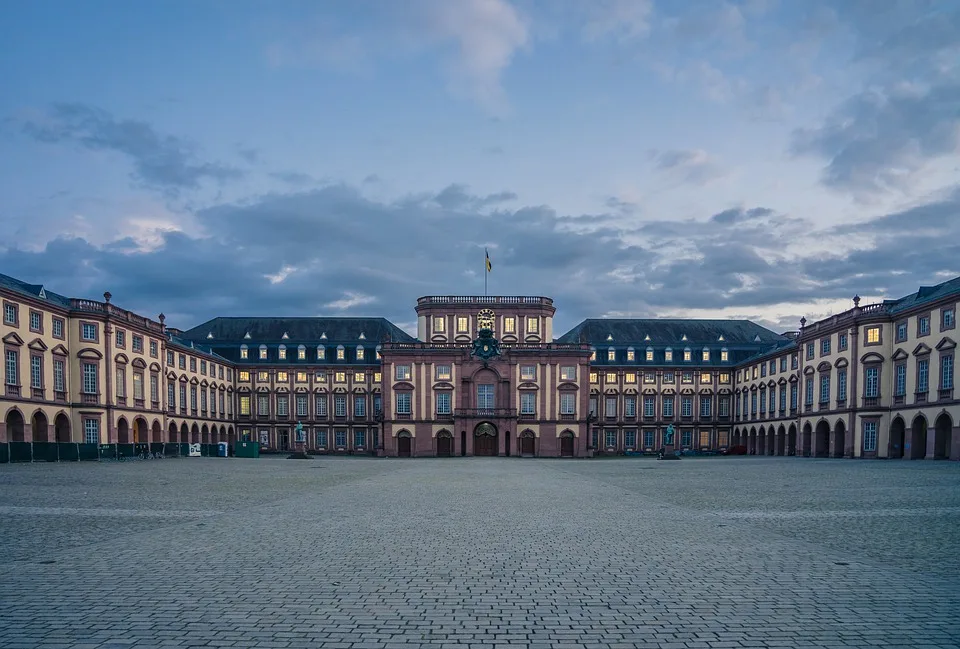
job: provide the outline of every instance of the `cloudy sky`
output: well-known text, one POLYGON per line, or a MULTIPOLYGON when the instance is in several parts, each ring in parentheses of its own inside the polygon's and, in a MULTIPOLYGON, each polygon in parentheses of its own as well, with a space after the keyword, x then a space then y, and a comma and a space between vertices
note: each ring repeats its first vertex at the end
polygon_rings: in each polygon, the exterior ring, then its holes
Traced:
POLYGON ((750 317, 782 331, 849 306, 851 297, 896 297, 960 274, 960 6, 959 0, 744 0, 681 2, 654 0, 334 0, 321 1, 173 0, 63 2, 44 0, 0 5, 0 224, 0 271, 69 295, 95 297, 109 289, 117 304, 185 328, 216 315, 382 315, 409 329, 418 295, 483 293, 483 247, 493 258, 490 293, 552 295, 558 307, 558 334, 585 317, 648 316, 750 317))

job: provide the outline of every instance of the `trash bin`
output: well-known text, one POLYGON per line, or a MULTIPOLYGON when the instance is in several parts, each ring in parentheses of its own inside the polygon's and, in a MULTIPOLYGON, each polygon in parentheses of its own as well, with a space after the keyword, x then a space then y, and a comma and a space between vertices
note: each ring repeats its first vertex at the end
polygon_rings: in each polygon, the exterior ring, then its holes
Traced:
POLYGON ((218 442, 218 457, 228 457, 228 442, 218 442))
POLYGON ((239 441, 235 443, 234 452, 235 457, 248 458, 259 458, 260 444, 256 441, 239 441))

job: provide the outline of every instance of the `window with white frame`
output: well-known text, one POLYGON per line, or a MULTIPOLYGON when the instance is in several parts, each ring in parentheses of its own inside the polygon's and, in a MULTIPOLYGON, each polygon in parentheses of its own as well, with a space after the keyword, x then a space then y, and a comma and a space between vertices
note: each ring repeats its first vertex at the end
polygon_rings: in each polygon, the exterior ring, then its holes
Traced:
POLYGON ((31 356, 31 388, 39 389, 43 387, 42 378, 43 380, 42 358, 39 356, 31 356))
POLYGON ((327 445, 327 429, 323 428, 316 428, 315 431, 315 436, 316 444, 317 448, 325 449, 327 445))
POLYGON ((663 399, 663 417, 674 417, 674 396, 664 396, 663 399))
POLYGON ((627 417, 636 417, 636 410, 637 406, 636 397, 631 395, 624 396, 624 415, 627 417))
POLYGON ((878 426, 876 421, 863 421, 863 450, 866 452, 872 452, 876 451, 877 439, 877 432, 878 426))
POLYGON ((395 394, 396 400, 396 414, 411 414, 411 393, 407 392, 401 392, 395 394))
POLYGON ((316 416, 319 418, 325 418, 327 415, 327 396, 325 395, 319 394, 315 396, 315 404, 316 416))
POLYGON ((447 381, 451 380, 452 374, 451 370, 451 366, 446 364, 442 365, 436 365, 435 370, 436 380, 441 381, 447 381))
POLYGON ((363 449, 366 445, 366 429, 361 428, 359 429, 354 429, 354 449, 363 449))
POLYGON ((655 431, 651 430, 644 430, 644 448, 653 448, 655 441, 655 431))
POLYGON ((481 409, 492 409, 495 407, 494 396, 494 384, 477 384, 477 407, 481 409))
POLYGON ((53 364, 53 368, 54 390, 60 392, 66 392, 65 383, 65 364, 63 360, 59 359, 54 359, 53 364))
POLYGON ((168 403, 167 404, 168 408, 175 408, 176 391, 174 383, 168 383, 167 398, 168 403))
POLYGON ((346 397, 343 395, 334 395, 334 415, 337 417, 346 417, 346 397))
POLYGON ((805 405, 812 405, 814 401, 814 379, 811 377, 807 377, 805 381, 805 405))
POLYGON ((616 448, 617 434, 616 429, 605 429, 605 444, 606 448, 616 448))
POLYGON ((681 433, 681 445, 684 447, 690 447, 692 444, 692 430, 683 430, 681 433))
POLYGON ((868 367, 865 371, 865 391, 864 396, 867 398, 875 398, 879 396, 879 368, 875 367, 868 367))
POLYGON ((53 318, 52 323, 52 333, 54 337, 59 338, 64 338, 64 321, 59 318, 53 318))
POLYGON ((827 404, 830 400, 830 374, 822 374, 820 378, 820 397, 819 402, 822 404, 827 404))
POLYGON ((904 396, 906 393, 906 372, 907 368, 905 363, 896 364, 895 371, 895 387, 894 396, 904 396))
POLYGON ((562 392, 560 395, 560 415, 574 415, 576 411, 576 394, 569 392, 562 392))
POLYGON ((561 366, 560 371, 560 376, 561 380, 568 381, 576 381, 577 375, 577 370, 576 366, 561 366))
POLYGON ((87 323, 83 323, 81 327, 81 339, 85 341, 95 341, 97 337, 97 329, 95 324, 87 323))
POLYGON ((917 393, 923 394, 928 392, 929 388, 929 359, 922 359, 917 361, 917 393))
POLYGON ((395 365, 395 379, 399 381, 400 380, 410 380, 411 374, 411 366, 403 364, 404 365, 395 365))
POLYGON ((692 398, 688 397, 681 397, 681 416, 686 417, 692 417, 692 398))
POLYGON ((84 424, 84 439, 86 444, 99 444, 100 440, 100 421, 97 419, 84 419, 83 426, 84 424))
POLYGON ((609 418, 612 417, 616 417, 617 413, 617 397, 605 397, 605 416, 609 418))
POLYGON ((4 324, 16 326, 18 320, 17 307, 11 304, 4 304, 4 324))
POLYGON ((532 381, 536 379, 536 365, 522 365, 520 369, 520 376, 522 380, 532 381))
POLYGON ((436 392, 436 413, 439 415, 449 415, 451 412, 451 392, 436 392))
POLYGON ((529 391, 525 391, 520 393, 520 414, 527 415, 533 415, 536 411, 536 392, 529 391))
POLYGON ((93 363, 82 363, 82 386, 84 394, 98 394, 98 366, 93 363))
POLYGON ((651 418, 655 416, 655 397, 651 396, 643 396, 643 416, 646 418, 651 418))
POLYGON ((625 447, 631 449, 636 448, 636 429, 626 429, 624 432, 624 437, 625 447))
POLYGON ((297 394, 295 398, 296 398, 296 416, 301 418, 308 417, 308 404, 307 395, 303 394, 297 394))
POLYGON ((346 429, 336 429, 335 434, 335 443, 336 447, 341 449, 346 447, 347 433, 346 429))
POLYGON ((367 399, 365 395, 355 395, 354 398, 354 417, 358 418, 362 418, 366 416, 367 399))
POLYGON ((200 407, 202 411, 207 411, 207 393, 206 389, 201 389, 200 394, 200 407))
POLYGON ((940 389, 945 390, 951 390, 953 387, 954 361, 954 355, 942 355, 940 360, 941 366, 941 374, 940 389))
POLYGON ((729 396, 724 396, 719 398, 718 415, 721 417, 729 417, 730 412, 730 400, 729 396))
POLYGON ((712 399, 710 396, 705 395, 701 395, 700 400, 700 417, 711 417, 712 399))

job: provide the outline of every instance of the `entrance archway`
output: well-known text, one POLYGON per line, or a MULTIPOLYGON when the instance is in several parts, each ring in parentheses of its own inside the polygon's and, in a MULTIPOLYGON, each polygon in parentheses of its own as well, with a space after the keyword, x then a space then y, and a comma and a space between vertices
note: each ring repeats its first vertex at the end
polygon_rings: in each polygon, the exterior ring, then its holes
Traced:
POLYGON ((949 459, 951 454, 952 421, 947 413, 941 413, 935 421, 934 444, 934 459, 949 459))
POLYGON ((905 422, 899 415, 891 421, 890 430, 890 438, 888 452, 888 457, 892 459, 901 459, 904 457, 905 429, 905 422))
POLYGON ((169 426, 168 435, 168 439, 169 443, 177 443, 178 430, 175 422, 171 422, 169 426))
POLYGON ((787 434, 787 449, 786 454, 789 456, 796 456, 797 434, 795 424, 790 424, 787 434))
POLYGON ((436 453, 438 457, 451 457, 453 454, 453 438, 451 433, 445 430, 437 433, 436 440, 436 453))
POLYGON ((200 430, 198 424, 194 423, 191 428, 190 433, 190 440, 192 444, 200 443, 200 430))
POLYGON ((189 430, 185 422, 181 424, 180 435, 180 442, 183 444, 188 444, 190 440, 189 439, 189 430))
POLYGON ((121 417, 117 424, 117 440, 119 444, 126 444, 130 442, 129 425, 125 418, 121 417))
POLYGON ((531 457, 535 455, 535 445, 536 439, 534 434, 531 430, 526 430, 521 433, 519 441, 520 456, 531 457))
MULTIPOLYGON (((209 433, 208 428, 206 423, 201 428, 201 437, 200 441, 204 444, 209 444, 209 433)), ((287 449, 281 448, 282 451, 287 449)))
POLYGON ((928 422, 923 415, 917 415, 913 421, 911 426, 910 459, 923 459, 926 454, 928 422))
POLYGON ((564 431, 560 437, 560 457, 574 457, 574 434, 570 431, 564 431))
POLYGON ((496 427, 488 422, 484 422, 477 425, 474 432, 474 456, 498 456, 497 442, 498 440, 496 427))
POLYGON ((47 418, 43 412, 38 410, 33 416, 31 421, 32 441, 35 442, 48 442, 48 422, 47 418))
POLYGON ((821 421, 817 423, 815 431, 815 439, 814 456, 819 458, 824 457, 829 457, 829 450, 830 430, 829 423, 825 421, 821 421))
POLYGON ((7 441, 12 442, 24 442, 24 435, 25 422, 20 410, 12 409, 6 414, 5 423, 7 441))
POLYGON ((766 433, 765 429, 762 425, 758 432, 756 440, 756 455, 761 455, 761 456, 766 454, 766 433))
POLYGON ((148 426, 146 420, 138 417, 134 421, 134 439, 135 443, 140 444, 149 443, 148 426))
POLYGON ((835 428, 834 437, 833 457, 838 458, 843 458, 845 455, 845 426, 842 421, 838 421, 835 428))
POLYGON ((411 457, 411 451, 412 441, 411 434, 407 431, 400 431, 397 436, 398 457, 411 457))
POLYGON ((801 441, 802 447, 802 457, 811 457, 812 435, 812 428, 810 424, 806 423, 803 428, 801 441))
POLYGON ((162 427, 159 421, 155 420, 152 427, 151 441, 155 443, 162 443, 162 427))
POLYGON ((787 453, 786 447, 787 443, 787 439, 786 430, 782 424, 778 428, 777 434, 776 455, 781 456, 785 456, 787 453))
POLYGON ((55 441, 58 443, 69 443, 71 438, 70 431, 70 425, 69 418, 63 413, 59 413, 55 419, 55 441))

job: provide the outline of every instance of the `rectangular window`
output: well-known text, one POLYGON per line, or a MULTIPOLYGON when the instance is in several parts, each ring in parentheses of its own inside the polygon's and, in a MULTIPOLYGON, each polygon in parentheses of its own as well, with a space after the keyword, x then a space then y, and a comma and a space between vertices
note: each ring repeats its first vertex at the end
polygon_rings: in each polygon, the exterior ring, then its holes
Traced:
POLYGON ((365 372, 361 371, 356 371, 358 372, 354 372, 353 383, 366 383, 365 372))
POLYGON ((785 356, 781 357, 779 362, 780 366, 780 372, 786 372, 787 368, 787 357, 785 356))
POLYGON ((445 332, 445 317, 441 316, 433 316, 433 331, 436 333, 441 333, 445 332))
POLYGON ((40 312, 35 311, 31 310, 29 317, 29 327, 31 331, 36 332, 42 332, 42 316, 40 312))
POLYGON ((533 415, 536 411, 535 405, 536 399, 536 392, 525 391, 520 393, 520 414, 527 415, 533 415))
POLYGON ((751 391, 751 415, 757 415, 758 394, 756 391, 751 391))
POLYGON ((759 395, 759 413, 762 415, 766 410, 766 398, 767 394, 765 389, 761 388, 759 395))
POLYGON ((115 334, 115 346, 118 348, 125 348, 125 331, 121 329, 118 329, 115 334))
POLYGON ((190 391, 190 406, 193 411, 197 411, 197 389, 195 386, 191 386, 190 391))
POLYGON ((269 415, 269 397, 266 395, 258 395, 257 401, 258 405, 257 409, 258 411, 258 415, 265 416, 269 415))
POLYGON ((724 349, 722 350, 721 351, 721 359, 720 357, 721 362, 728 362, 729 360, 729 354, 728 350, 724 349))
POLYGON ((366 416, 366 409, 367 401, 366 396, 358 395, 354 397, 354 418, 362 418, 366 416))
POLYGON ((636 373, 632 372, 626 372, 624 375, 624 383, 631 384, 635 384, 637 379, 636 373))
POLYGON ((700 376, 699 381, 701 385, 706 384, 712 384, 712 375, 709 373, 701 373, 700 376))
POLYGON ((14 326, 18 326, 18 319, 17 306, 10 304, 4 304, 4 323, 8 325, 14 326))
POLYGON ((99 444, 100 440, 100 421, 97 419, 85 419, 83 423, 84 425, 84 439, 86 444, 99 444))
POLYGON ((133 335, 132 340, 132 351, 137 352, 143 353, 143 337, 139 335, 133 335))
POLYGON ((838 347, 839 351, 845 351, 848 346, 848 337, 846 333, 838 333, 838 347))
POLYGON ((491 409, 495 408, 494 397, 494 384, 477 384, 477 408, 484 409, 491 409))
POLYGON ((126 389, 125 369, 121 367, 122 368, 117 368, 115 376, 116 387, 116 394, 118 398, 126 398, 126 389))
POLYGON ((719 399, 719 413, 718 413, 720 417, 729 417, 730 413, 730 402, 729 397, 724 396, 719 399))
POLYGON ((671 349, 667 349, 666 351, 665 349, 665 361, 668 362, 672 362, 673 360, 673 353, 671 349))
MULTIPOLYGON (((158 355, 158 343, 154 340, 150 340, 149 347, 149 353, 151 357, 156 358, 158 355)), ((222 367, 221 370, 222 373, 222 367)), ((221 377, 222 379, 222 374, 221 377)))
POLYGON ((441 381, 447 381, 451 380, 451 365, 437 365, 435 369, 436 375, 436 380, 441 381))
POLYGON ((830 378, 829 374, 823 374, 820 378, 820 403, 823 404, 829 403, 830 399, 830 378))
POLYGON ((605 382, 609 384, 613 384, 617 383, 617 374, 614 372, 606 372, 605 375, 605 382))
POLYGON ((636 417, 636 396, 624 396, 624 412, 625 416, 630 417, 636 417))
POLYGON ((683 372, 681 376, 681 382, 684 384, 693 384, 693 376, 692 372, 683 372))
POLYGON ((719 384, 730 384, 731 375, 727 372, 721 372, 719 375, 719 384))
POLYGON ((797 408, 798 400, 798 386, 796 383, 792 383, 790 389, 790 405, 791 409, 797 408))
POLYGON ((404 380, 410 380, 411 374, 411 365, 395 365, 395 379, 399 381, 404 380))
POLYGON ((52 321, 52 335, 56 338, 64 339, 64 321, 60 318, 54 317, 52 321))
POLYGON ((674 397, 670 396, 664 396, 663 399, 663 417, 674 417, 674 397))
POLYGON ((945 390, 949 390, 953 388, 953 376, 954 372, 953 363, 954 359, 953 355, 946 355, 941 357, 941 374, 940 389, 945 390))
POLYGON ((875 398, 879 396, 879 385, 878 381, 879 373, 879 368, 875 367, 868 367, 865 371, 865 391, 864 396, 867 398, 875 398))
POLYGON ((636 357, 634 348, 628 348, 626 351, 626 360, 629 362, 634 362, 636 357))
POLYGON ((134 395, 134 399, 144 399, 144 393, 143 372, 134 372, 133 379, 134 395))
POLYGON ((617 413, 617 397, 605 397, 605 417, 611 418, 616 417, 617 413))
POLYGON ((576 366, 561 366, 560 371, 560 376, 561 380, 568 381, 576 381, 577 375, 577 370, 576 366))
POLYGON ((686 348, 683 352, 683 360, 686 362, 690 362, 692 359, 692 354, 691 350, 687 349, 686 348))
POLYGON ((451 412, 451 392, 438 392, 436 395, 436 411, 438 415, 449 415, 451 412))
POLYGON ((901 363, 896 365, 895 372, 895 396, 904 396, 906 393, 906 371, 907 369, 905 364, 901 363))
POLYGON ((767 365, 763 363, 761 363, 759 367, 760 373, 760 377, 762 378, 767 376, 767 365))
POLYGON ((167 399, 168 402, 167 405, 168 408, 175 408, 175 398, 176 400, 175 386, 172 382, 168 384, 167 399))
POLYGON ((207 392, 205 389, 201 389, 200 394, 200 404, 201 410, 205 412, 207 409, 207 392))
POLYGON ((616 443, 617 433, 616 429, 605 429, 605 444, 606 448, 616 448, 616 443))
POLYGON ((953 329, 955 325, 955 312, 954 308, 945 308, 941 310, 941 330, 953 329))
POLYGON ((681 417, 692 417, 692 398, 688 397, 681 397, 681 417))
POLYGON ((880 326, 870 326, 866 328, 866 344, 879 344, 881 339, 880 337, 881 331, 880 326))
POLYGON ((335 417, 346 417, 346 397, 343 395, 334 395, 334 413, 335 417))
POLYGON ((295 375, 295 379, 297 383, 307 383, 307 372, 302 371, 298 371, 295 375))
POLYGON ((872 452, 876 451, 877 437, 877 422, 873 421, 865 421, 863 425, 863 450, 866 452, 872 452))
POLYGON ((645 430, 644 433, 644 448, 652 448, 654 445, 655 431, 651 430, 645 430))
POLYGON ((688 448, 692 445, 692 430, 685 430, 681 432, 681 446, 688 448))
POLYGON ((917 364, 917 393, 923 394, 928 392, 929 388, 929 359, 920 359, 917 364))
POLYGON ((663 376, 662 382, 665 384, 674 384, 675 380, 675 375, 673 371, 664 371, 663 376))
POLYGON ((902 342, 907 340, 908 333, 907 328, 907 321, 902 321, 896 324, 896 329, 895 342, 902 342))
POLYGON ((844 369, 838 369, 837 400, 841 402, 845 402, 847 398, 847 369, 843 368, 844 369))
POLYGON ((711 417, 711 412, 712 400, 710 396, 700 396, 700 417, 711 417))
POLYGON ((345 358, 345 348, 342 346, 338 346, 336 350, 336 359, 339 360, 344 360, 345 358))
POLYGON ((182 414, 186 414, 187 410, 186 384, 181 384, 179 388, 179 401, 182 414))
POLYGON ((186 369, 186 356, 183 354, 179 354, 178 363, 180 369, 186 369))
POLYGON ((54 390, 60 392, 65 392, 65 365, 63 360, 59 359, 54 359, 53 364, 53 368, 54 390))
POLYGON ((922 336, 930 334, 930 320, 929 316, 918 316, 918 336, 922 336))
POLYGON ((315 402, 316 418, 323 418, 327 417, 327 405, 328 403, 326 395, 315 395, 315 402))
POLYGON ((334 383, 346 383, 346 371, 338 371, 334 373, 334 383))
POLYGON ((655 398, 652 396, 643 396, 643 416, 647 418, 653 418, 655 415, 655 398))
POLYGON ((42 358, 39 356, 31 356, 31 388, 40 389, 43 387, 42 377, 43 379, 42 364, 42 358))
POLYGON ((400 393, 396 393, 396 414, 411 414, 411 393, 407 392, 402 392, 400 393))
POLYGON ((469 318, 466 316, 457 316, 457 333, 467 333, 469 330, 469 318))
POLYGON ((574 393, 566 392, 562 392, 560 395, 560 414, 565 415, 574 415, 576 411, 575 407, 576 403, 575 399, 576 395, 574 393))
POLYGON ((337 429, 335 432, 335 443, 337 448, 341 449, 346 447, 347 431, 344 429, 337 429))
POLYGON ((81 339, 85 341, 95 341, 97 338, 97 329, 95 324, 83 323, 81 327, 81 339))
POLYGON ((831 353, 831 338, 825 338, 821 340, 821 356, 825 356, 831 353))
POLYGON ((812 405, 814 402, 814 381, 812 377, 807 377, 805 383, 805 405, 812 405))
POLYGON ((532 381, 536 379, 536 365, 525 365, 520 367, 520 376, 521 380, 532 381))
POLYGON ((709 362, 710 360, 710 351, 708 350, 702 350, 702 361, 705 362, 709 362))
POLYGON ((319 428, 315 430, 316 447, 321 449, 325 449, 327 445, 327 430, 323 428, 319 428))
POLYGON ((82 363, 82 380, 83 392, 86 394, 98 394, 98 365, 91 363, 82 363))
POLYGON ((308 402, 307 395, 303 394, 299 394, 295 396, 296 400, 296 416, 300 418, 304 418, 308 416, 308 402))
POLYGON ((534 317, 526 317, 526 323, 527 327, 526 330, 528 334, 534 334, 538 333, 539 329, 539 322, 538 318, 534 317))
POLYGON ((615 349, 610 348, 607 352, 607 357, 608 361, 612 362, 616 360, 616 353, 615 349))
POLYGON ((363 449, 366 445, 366 429, 354 429, 354 449, 363 449))
POLYGON ((511 334, 516 334, 516 321, 514 316, 508 316, 504 318, 504 333, 511 334))
POLYGON ((636 448, 636 429, 627 429, 624 431, 625 445, 626 448, 632 449, 636 448))
POLYGON ((379 385, 382 381, 382 377, 381 372, 377 371, 379 372, 374 372, 373 378, 373 382, 379 385))

